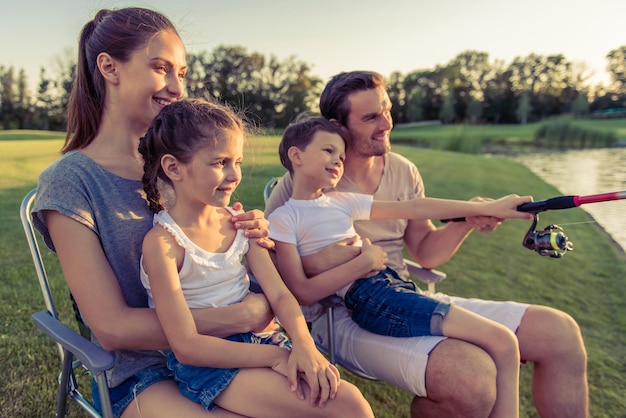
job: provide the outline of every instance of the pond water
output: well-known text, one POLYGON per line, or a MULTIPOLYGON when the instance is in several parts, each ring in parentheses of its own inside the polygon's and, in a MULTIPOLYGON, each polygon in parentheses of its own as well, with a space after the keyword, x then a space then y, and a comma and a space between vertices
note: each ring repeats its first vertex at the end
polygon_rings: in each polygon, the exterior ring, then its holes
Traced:
MULTIPOLYGON (((537 175, 545 181, 556 187, 564 195, 587 195, 626 190, 626 147, 620 148, 542 153, 534 153, 516 157, 515 160, 519 161, 528 167, 537 175)), ((613 238, 626 252, 626 199, 614 201, 582 205, 581 208, 588 212, 613 238)))

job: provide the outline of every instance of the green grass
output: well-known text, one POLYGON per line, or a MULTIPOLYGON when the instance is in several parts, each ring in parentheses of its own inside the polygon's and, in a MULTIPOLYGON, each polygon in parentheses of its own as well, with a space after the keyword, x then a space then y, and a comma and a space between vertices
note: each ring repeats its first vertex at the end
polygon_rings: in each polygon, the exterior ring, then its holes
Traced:
POLYGON ((65 137, 65 132, 48 131, 28 130, 0 130, 0 141, 31 140, 38 139, 42 139, 46 140, 51 139, 61 139, 65 137))
MULTIPOLYGON (((522 247, 521 242, 530 222, 517 220, 508 222, 489 235, 473 233, 456 256, 442 267, 449 278, 438 286, 439 291, 470 297, 515 300, 552 306, 570 313, 580 324, 588 350, 591 417, 597 418, 623 417, 626 409, 626 364, 623 359, 626 349, 626 289, 623 282, 626 275, 626 258, 599 226, 591 222, 567 226, 567 235, 575 244, 575 250, 558 260, 541 257, 522 247)), ((54 347, 33 325, 30 314, 44 308, 18 216, 19 203, 26 192, 35 186, 38 173, 56 158, 63 140, 30 141, 22 139, 0 141, 0 218, 0 249, 3 255, 0 268, 0 318, 0 357, 5 371, 0 384, 0 416, 35 417, 52 416, 55 400, 54 382, 58 363, 54 347)), ((425 179, 428 195, 435 197, 465 199, 478 195, 497 197, 508 193, 531 194, 538 200, 559 195, 558 191, 538 178, 523 166, 510 160, 394 145, 394 149, 416 163, 425 179)), ((237 196, 248 209, 263 207, 262 188, 268 178, 284 173, 276 154, 278 137, 250 138, 244 163, 244 179, 237 196)), ((361 380, 344 371, 342 376, 358 385, 372 405, 377 417, 407 417, 411 395, 388 384, 361 380)), ((44 250, 47 265, 60 311, 64 318, 72 318, 64 282, 54 256, 44 250)), ((542 213, 538 228, 552 223, 566 224, 587 221, 590 217, 580 209, 542 213)), ((536 417, 530 395, 530 366, 524 366, 522 373, 522 417, 536 417)), ((517 133, 503 126, 500 132, 511 137, 524 138, 526 127, 517 133)))

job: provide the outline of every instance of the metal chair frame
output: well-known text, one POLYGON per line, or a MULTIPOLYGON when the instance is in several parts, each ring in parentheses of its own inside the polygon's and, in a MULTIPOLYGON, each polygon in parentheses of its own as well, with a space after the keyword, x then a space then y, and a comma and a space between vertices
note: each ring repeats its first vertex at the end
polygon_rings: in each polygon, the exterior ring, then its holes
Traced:
POLYGON ((30 213, 36 194, 36 190, 32 190, 24 198, 20 207, 20 216, 40 286, 46 309, 33 314, 32 317, 37 327, 55 341, 61 362, 61 370, 58 380, 57 402, 55 416, 60 418, 67 415, 67 397, 71 398, 82 409, 92 417, 97 418, 113 418, 105 372, 113 367, 114 359, 112 354, 96 345, 60 321, 37 240, 30 213), (96 381, 102 411, 102 415, 98 413, 94 406, 79 390, 75 374, 76 367, 86 369, 96 381))

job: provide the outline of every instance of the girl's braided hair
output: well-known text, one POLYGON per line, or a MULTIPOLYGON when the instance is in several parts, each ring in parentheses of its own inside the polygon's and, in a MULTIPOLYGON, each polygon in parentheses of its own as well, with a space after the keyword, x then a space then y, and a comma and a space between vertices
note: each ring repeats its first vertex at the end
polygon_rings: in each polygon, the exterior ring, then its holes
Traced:
POLYGON ((183 164, 189 163, 196 151, 203 147, 214 145, 222 138, 224 133, 235 131, 245 132, 245 127, 242 119, 237 113, 227 106, 200 99, 183 99, 167 106, 161 110, 139 143, 139 150, 144 160, 144 173, 142 181, 150 209, 155 213, 163 210, 164 206, 158 184, 160 180, 171 186, 172 182, 165 173, 161 165, 161 161, 164 155, 170 154, 183 164))

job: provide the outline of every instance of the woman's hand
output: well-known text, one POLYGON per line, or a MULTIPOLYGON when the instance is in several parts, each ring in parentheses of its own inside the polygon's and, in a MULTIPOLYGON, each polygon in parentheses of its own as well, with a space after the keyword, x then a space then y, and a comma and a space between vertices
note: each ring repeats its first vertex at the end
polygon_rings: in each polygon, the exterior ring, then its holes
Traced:
POLYGON ((340 374, 336 367, 332 364, 312 345, 312 347, 294 347, 289 357, 288 364, 288 378, 292 391, 298 393, 300 385, 298 379, 303 379, 310 388, 310 402, 311 406, 315 406, 324 407, 329 399, 334 399, 336 395, 340 382, 340 374))
MULTIPOLYGON (((265 218, 263 212, 257 209, 249 211, 233 216, 232 221, 234 222, 235 228, 244 230, 245 236, 249 238, 257 238, 256 242, 262 247, 268 250, 273 249, 275 245, 273 241, 268 238, 269 234, 269 222, 265 218)), ((235 202, 232 206, 234 210, 238 211, 243 210, 243 205, 239 202, 235 202)))
POLYGON ((281 328, 276 322, 274 318, 274 314, 266 298, 263 294, 260 294, 249 292, 239 304, 248 311, 246 315, 252 321, 254 321, 251 331, 256 333, 261 332, 275 331, 281 328))

